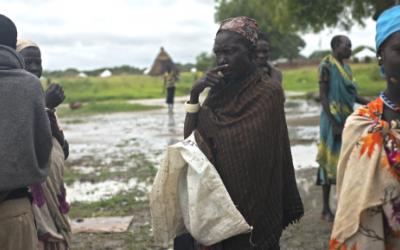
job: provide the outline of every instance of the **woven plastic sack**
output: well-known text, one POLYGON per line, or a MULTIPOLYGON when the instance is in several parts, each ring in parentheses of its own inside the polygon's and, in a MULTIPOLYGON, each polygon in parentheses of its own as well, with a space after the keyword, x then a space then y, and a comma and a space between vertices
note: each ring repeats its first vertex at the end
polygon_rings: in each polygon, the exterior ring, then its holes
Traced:
POLYGON ((170 242, 174 237, 183 233, 188 232, 202 245, 209 246, 222 241, 233 236, 250 232, 251 228, 237 209, 230 197, 217 171, 198 147, 193 134, 185 140, 174 145, 168 147, 166 156, 156 176, 150 195, 150 206, 152 217, 153 234, 157 243, 164 247, 168 246, 170 242))

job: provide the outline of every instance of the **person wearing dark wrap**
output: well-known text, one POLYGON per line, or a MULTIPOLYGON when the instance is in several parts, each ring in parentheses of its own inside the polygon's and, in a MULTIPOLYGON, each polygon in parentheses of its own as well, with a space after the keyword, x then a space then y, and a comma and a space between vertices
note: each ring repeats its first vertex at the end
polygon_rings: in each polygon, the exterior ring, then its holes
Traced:
POLYGON ((260 32, 259 37, 256 48, 257 58, 256 62, 261 72, 263 72, 265 77, 270 77, 272 78, 281 84, 282 84, 282 74, 280 70, 274 66, 269 61, 271 47, 270 49, 270 43, 268 37, 266 33, 260 32))
MULTIPOLYGON (((61 85, 56 83, 51 83, 48 87, 45 92, 45 105, 47 113, 49 118, 52 134, 52 135, 58 142, 62 148, 66 159, 68 158, 69 154, 69 145, 67 140, 65 140, 63 131, 60 127, 55 111, 58 106, 65 100, 65 96, 64 91, 61 85)), ((17 43, 16 51, 23 57, 25 65, 25 70, 31 73, 41 79, 43 69, 42 64, 41 51, 37 44, 29 40, 19 39, 17 43)))
MULTIPOLYGON (((66 189, 64 183, 64 162, 67 158, 69 154, 69 147, 68 142, 64 139, 64 134, 57 119, 56 109, 65 99, 64 91, 60 85, 55 83, 51 83, 45 93, 45 101, 46 109, 50 123, 53 139, 53 147, 50 158, 50 167, 49 174, 45 182, 32 185, 29 187, 32 198, 32 206, 39 242, 38 250, 65 250, 70 248, 72 232, 67 214, 69 210, 69 205, 66 199, 66 189)), ((18 39, 16 50, 23 56, 26 70, 40 78, 42 74, 42 65, 41 52, 39 46, 35 43, 29 40, 18 39)))
POLYGON ((43 182, 48 174, 48 165, 50 153, 52 149, 52 139, 49 121, 45 110, 43 90, 37 77, 24 70, 24 62, 21 56, 16 52, 17 32, 15 24, 4 15, 0 15, 0 121, 0 158, 1 162, 0 173, 0 249, 9 250, 30 250, 37 249, 37 236, 30 201, 28 195, 28 186, 43 182))
POLYGON ((196 82, 191 91, 190 99, 185 105, 187 113, 185 121, 184 132, 185 139, 194 131, 199 147, 214 165, 235 205, 253 229, 251 233, 236 236, 223 241, 213 246, 201 246, 200 249, 244 250, 249 249, 279 249, 279 241, 283 229, 290 224, 299 220, 304 212, 302 202, 296 184, 284 111, 284 93, 279 83, 271 78, 267 78, 256 68, 256 47, 259 30, 255 20, 245 17, 236 17, 223 22, 215 38, 214 49, 218 66, 210 71, 201 79, 196 82), (199 95, 206 87, 210 87, 209 95, 200 107, 199 101, 199 95))

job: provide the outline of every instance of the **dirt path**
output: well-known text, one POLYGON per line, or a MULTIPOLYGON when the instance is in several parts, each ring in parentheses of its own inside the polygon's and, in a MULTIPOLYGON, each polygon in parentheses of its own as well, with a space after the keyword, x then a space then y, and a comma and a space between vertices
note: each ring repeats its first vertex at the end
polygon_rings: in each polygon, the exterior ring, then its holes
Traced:
MULTIPOLYGON (((282 235, 281 242, 281 249, 286 250, 317 250, 328 249, 329 238, 332 227, 332 223, 327 222, 320 219, 320 216, 322 208, 321 201, 322 199, 321 188, 315 185, 315 181, 316 169, 306 169, 297 171, 296 175, 299 189, 305 209, 305 214, 299 223, 289 226, 282 235)), ((332 201, 332 207, 335 207, 335 201, 332 201)), ((334 191, 332 197, 335 193, 334 191)))
MULTIPOLYGON (((166 146, 172 144, 181 139, 184 119, 183 102, 185 98, 178 98, 174 114, 168 115, 166 109, 143 112, 114 114, 75 119, 71 118, 63 120, 67 139, 70 141, 71 157, 68 161, 69 168, 67 172, 69 199, 73 200, 71 218, 103 216, 114 216, 135 215, 129 231, 125 233, 103 234, 74 234, 72 249, 132 249, 136 250, 159 249, 153 245, 150 224, 150 217, 148 208, 147 193, 150 188, 155 173, 166 146)), ((320 220, 321 203, 320 205, 321 194, 320 189, 314 185, 316 169, 306 167, 315 166, 316 143, 318 135, 318 117, 319 109, 316 104, 301 100, 287 101, 286 112, 298 184, 306 211, 304 218, 297 224, 290 226, 284 233, 281 240, 282 249, 327 249, 331 225, 320 220)), ((138 103, 147 104, 162 103, 164 99, 156 100, 134 101, 138 103)))
MULTIPOLYGON (((281 250, 317 250, 328 249, 329 237, 332 225, 333 224, 320 220, 320 212, 322 208, 320 201, 321 194, 320 190, 314 183, 315 169, 306 169, 297 171, 297 178, 302 199, 305 206, 305 214, 299 223, 289 226, 284 232, 281 239, 281 250)), ((119 249, 124 250, 130 249, 135 250, 157 250, 161 248, 154 246, 151 238, 149 221, 150 219, 148 210, 144 209, 141 213, 137 213, 131 226, 129 232, 124 233, 104 234, 76 234, 73 238, 73 249, 86 250, 86 249, 109 250, 119 249)))

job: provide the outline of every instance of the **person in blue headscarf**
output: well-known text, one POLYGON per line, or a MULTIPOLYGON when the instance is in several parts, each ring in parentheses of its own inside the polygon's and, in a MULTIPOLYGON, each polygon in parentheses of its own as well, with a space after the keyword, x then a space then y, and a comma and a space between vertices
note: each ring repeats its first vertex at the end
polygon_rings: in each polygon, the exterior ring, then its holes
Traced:
POLYGON ((347 119, 342 138, 342 148, 340 154, 337 172, 337 210, 330 242, 330 249, 371 249, 375 250, 394 249, 400 249, 400 6, 395 6, 383 12, 377 21, 376 30, 376 46, 378 61, 383 70, 387 84, 386 88, 379 97, 368 104, 359 108, 347 119))

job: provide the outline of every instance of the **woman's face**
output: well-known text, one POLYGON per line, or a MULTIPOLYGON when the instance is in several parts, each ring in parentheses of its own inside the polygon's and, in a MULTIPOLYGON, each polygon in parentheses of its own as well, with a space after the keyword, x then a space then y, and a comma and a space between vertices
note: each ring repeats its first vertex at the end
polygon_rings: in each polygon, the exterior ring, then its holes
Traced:
POLYGON ((219 66, 227 64, 229 65, 227 69, 223 72, 227 81, 235 81, 243 78, 250 70, 254 65, 255 53, 252 54, 245 42, 243 37, 233 32, 223 31, 217 34, 214 45, 214 52, 216 57, 217 65, 219 66))
POLYGON ((23 57, 25 62, 25 69, 29 72, 35 75, 39 78, 41 77, 42 73, 42 65, 41 54, 40 50, 36 47, 28 47, 23 49, 20 53, 23 57))
POLYGON ((256 52, 257 54, 257 62, 258 66, 267 66, 269 57, 269 52, 270 50, 268 42, 264 40, 259 40, 257 44, 256 52))
POLYGON ((396 32, 391 35, 385 42, 381 48, 379 54, 381 56, 384 69, 385 73, 387 79, 394 78, 396 79, 399 84, 400 82, 400 32, 396 32))
POLYGON ((351 57, 352 51, 352 44, 349 38, 345 36, 342 36, 340 39, 340 43, 335 50, 336 54, 338 54, 340 58, 345 59, 347 59, 351 57))

